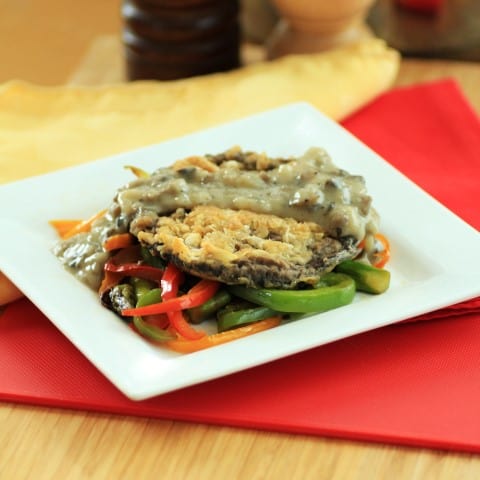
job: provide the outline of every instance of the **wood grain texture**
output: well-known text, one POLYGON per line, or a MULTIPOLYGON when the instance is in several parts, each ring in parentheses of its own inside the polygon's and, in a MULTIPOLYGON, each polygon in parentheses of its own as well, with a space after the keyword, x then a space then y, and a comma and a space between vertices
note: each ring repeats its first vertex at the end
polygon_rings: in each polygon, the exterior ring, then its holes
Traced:
POLYGON ((61 410, 4 403, 0 405, 0 444, 0 478, 48 480, 55 478, 82 479, 145 479, 156 478, 181 480, 186 479, 246 479, 359 480, 370 479, 449 480, 456 477, 465 480, 476 480, 480 472, 480 457, 474 455, 328 439, 303 435, 293 435, 196 424, 61 410))
MULTIPOLYGON (((480 476, 480 456, 467 454, 271 432, 65 410, 3 402, 0 406, 0 479, 34 480, 69 479, 151 479, 174 480, 231 479, 374 480, 380 479, 413 480, 477 480, 480 476)), ((120 81, 123 77, 120 41, 115 31, 118 25, 112 16, 118 7, 118 0, 85 0, 81 2, 3 0, 0 4, 0 35, 17 45, 16 57, 31 58, 33 44, 43 42, 39 52, 58 44, 59 38, 51 29, 67 32, 79 25, 90 25, 87 32, 70 32, 77 40, 71 42, 67 53, 20 62, 5 44, 0 49, 0 81, 15 77, 43 84, 70 83, 90 85, 120 81), (41 14, 44 19, 29 32, 28 27, 41 14), (78 6, 71 15, 66 15, 65 10, 74 4, 78 6)), ((397 84, 404 85, 447 77, 456 77, 473 106, 480 112, 480 64, 436 61, 409 60, 403 62, 397 84)), ((261 52, 254 49, 246 52, 250 59, 261 58, 261 52)))
POLYGON ((395 85, 402 86, 409 85, 421 82, 433 81, 444 78, 454 78, 460 85, 466 97, 475 110, 480 114, 480 62, 471 62, 432 60, 404 59, 401 64, 400 71, 395 85))

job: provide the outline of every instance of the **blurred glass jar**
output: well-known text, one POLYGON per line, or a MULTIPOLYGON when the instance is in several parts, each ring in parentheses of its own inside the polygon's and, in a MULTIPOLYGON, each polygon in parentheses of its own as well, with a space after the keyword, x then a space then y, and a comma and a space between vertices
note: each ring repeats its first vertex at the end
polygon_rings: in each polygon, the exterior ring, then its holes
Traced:
POLYGON ((278 13, 270 0, 241 0, 241 12, 243 32, 244 39, 249 42, 259 44, 263 44, 268 38, 275 26, 278 20, 278 13))
POLYGON ((376 35, 383 39, 392 47, 400 51, 404 57, 435 58, 440 58, 469 61, 480 61, 480 0, 379 0, 370 12, 368 23, 376 35))
POLYGON ((239 0, 123 0, 122 9, 123 27, 123 42, 128 80, 150 79, 169 80, 229 70, 238 67, 240 63, 240 37, 239 0))

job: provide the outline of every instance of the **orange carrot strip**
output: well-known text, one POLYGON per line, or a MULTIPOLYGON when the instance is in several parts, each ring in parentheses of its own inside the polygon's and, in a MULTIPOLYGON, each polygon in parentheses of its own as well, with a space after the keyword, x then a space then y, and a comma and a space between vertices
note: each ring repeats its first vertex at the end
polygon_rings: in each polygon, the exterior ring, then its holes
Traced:
POLYGON ((101 210, 88 219, 83 221, 76 225, 64 234, 62 238, 67 239, 79 233, 86 232, 90 231, 92 224, 98 219, 105 215, 106 210, 101 210))
POLYGON ((164 345, 173 350, 180 353, 191 353, 218 345, 263 331, 279 325, 281 320, 280 317, 270 317, 270 318, 262 320, 258 322, 234 329, 203 337, 197 340, 184 340, 182 339, 167 341, 164 345))
POLYGON ((64 238, 65 234, 72 229, 82 222, 82 220, 76 219, 55 219, 49 221, 49 224, 55 229, 57 233, 60 238, 64 238))
POLYGON ((104 243, 103 246, 106 251, 110 251, 125 248, 131 246, 133 243, 133 236, 129 233, 123 233, 121 234, 116 234, 109 237, 107 239, 104 243))
POLYGON ((124 168, 131 171, 137 178, 147 178, 151 175, 149 173, 142 169, 138 167, 130 165, 125 165, 124 168))
POLYGON ((385 236, 380 233, 376 233, 375 238, 383 245, 383 249, 375 254, 376 261, 372 264, 377 268, 383 268, 390 258, 391 254, 390 249, 390 245, 388 240, 385 236))

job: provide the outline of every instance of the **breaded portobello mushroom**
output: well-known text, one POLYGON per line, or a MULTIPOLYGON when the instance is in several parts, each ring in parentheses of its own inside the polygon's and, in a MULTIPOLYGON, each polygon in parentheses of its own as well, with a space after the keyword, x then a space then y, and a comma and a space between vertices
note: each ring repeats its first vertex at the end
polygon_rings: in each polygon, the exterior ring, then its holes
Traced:
POLYGON ((173 215, 155 218, 149 216, 137 219, 137 224, 142 223, 144 230, 138 232, 138 239, 151 253, 173 263, 184 271, 197 276, 221 281, 227 284, 238 284, 258 288, 294 288, 300 285, 315 285, 323 273, 331 271, 339 262, 354 257, 356 250, 354 239, 346 238, 341 241, 327 236, 319 225, 312 222, 300 222, 290 218, 281 218, 273 215, 259 214, 244 210, 223 209, 213 206, 198 206, 189 212, 179 208, 173 215))

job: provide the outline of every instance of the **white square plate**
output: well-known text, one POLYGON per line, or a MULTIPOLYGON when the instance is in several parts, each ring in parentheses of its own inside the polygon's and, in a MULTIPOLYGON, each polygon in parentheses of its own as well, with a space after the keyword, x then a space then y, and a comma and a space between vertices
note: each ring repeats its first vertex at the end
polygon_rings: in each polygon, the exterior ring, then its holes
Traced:
POLYGON ((390 324, 470 298, 480 294, 480 236, 477 232, 433 199, 341 127, 307 104, 293 104, 174 140, 76 167, 6 185, 0 188, 0 268, 105 376, 131 399, 140 400, 235 372, 362 332, 390 324), (96 295, 67 272, 50 251, 57 237, 47 221, 57 218, 87 218, 93 213, 108 206, 117 188, 131 180, 132 176, 123 166, 134 165, 151 171, 188 155, 220 152, 234 145, 275 155, 299 155, 312 146, 324 147, 338 166, 366 178, 368 190, 382 219, 382 231, 391 239, 392 259, 388 267, 392 274, 392 285, 388 292, 378 296, 358 295, 352 304, 323 314, 315 315, 236 341, 192 354, 181 355, 152 345, 133 332, 112 313, 101 306, 96 295))

